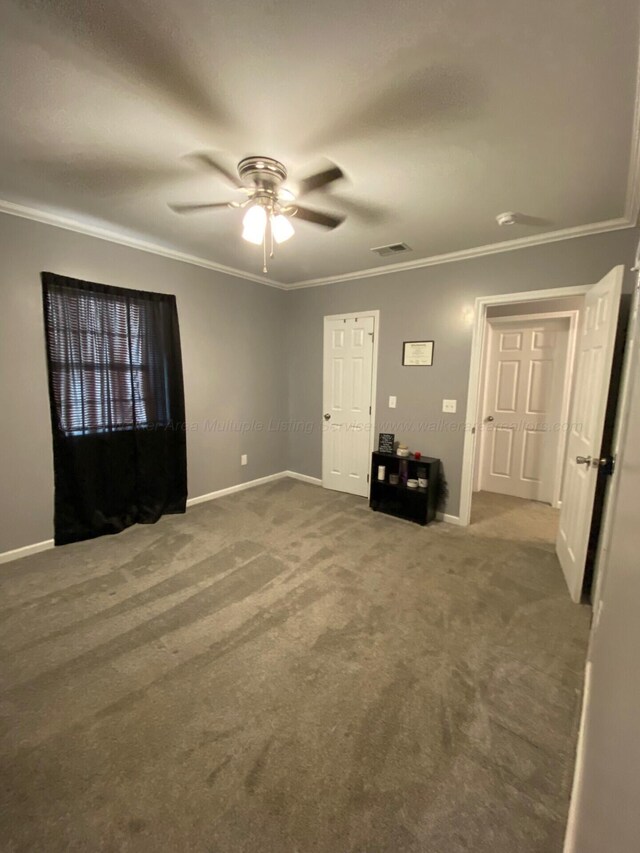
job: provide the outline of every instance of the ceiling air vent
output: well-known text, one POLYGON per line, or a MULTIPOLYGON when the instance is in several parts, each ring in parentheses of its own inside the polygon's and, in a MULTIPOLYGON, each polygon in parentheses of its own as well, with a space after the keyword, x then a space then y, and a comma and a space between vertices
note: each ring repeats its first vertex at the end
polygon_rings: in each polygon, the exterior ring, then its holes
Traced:
POLYGON ((405 243, 395 243, 389 245, 373 248, 372 247, 371 251, 383 257, 402 253, 413 250, 405 243))

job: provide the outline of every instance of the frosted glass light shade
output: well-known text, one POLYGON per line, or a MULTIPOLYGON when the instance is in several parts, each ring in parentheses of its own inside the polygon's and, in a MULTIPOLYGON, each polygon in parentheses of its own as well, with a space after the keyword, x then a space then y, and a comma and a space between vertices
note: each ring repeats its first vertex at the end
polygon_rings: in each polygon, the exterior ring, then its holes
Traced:
POLYGON ((295 232, 290 220, 282 214, 279 214, 272 218, 272 228, 274 240, 278 243, 284 242, 292 237, 295 232))
POLYGON ((257 204, 248 208, 243 219, 243 230, 242 237, 247 241, 259 245, 263 243, 267 220, 267 215, 263 206, 257 204))

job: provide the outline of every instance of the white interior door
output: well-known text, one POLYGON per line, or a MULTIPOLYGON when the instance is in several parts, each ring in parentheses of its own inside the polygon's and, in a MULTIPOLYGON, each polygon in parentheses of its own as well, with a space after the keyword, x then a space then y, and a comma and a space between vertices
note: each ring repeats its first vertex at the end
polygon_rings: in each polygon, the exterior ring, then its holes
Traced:
POLYGON ((324 333, 323 428, 323 487, 367 497, 369 492, 368 479, 370 463, 370 445, 372 425, 372 394, 374 317, 325 318, 324 333))
POLYGON ((480 489, 527 499, 552 502, 560 431, 553 426, 559 422, 562 409, 569 336, 569 320, 561 317, 490 324, 485 382, 482 446, 480 469, 480 489))
POLYGON ((624 267, 617 266, 586 294, 578 340, 577 367, 567 445, 562 503, 556 549, 572 599, 578 603, 581 596, 608 395, 624 267))

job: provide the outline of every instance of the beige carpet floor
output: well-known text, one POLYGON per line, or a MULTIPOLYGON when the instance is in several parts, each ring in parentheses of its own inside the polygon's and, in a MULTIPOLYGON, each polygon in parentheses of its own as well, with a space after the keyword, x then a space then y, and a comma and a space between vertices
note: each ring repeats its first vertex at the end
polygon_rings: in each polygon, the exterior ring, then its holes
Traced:
POLYGON ((559 520, 559 511, 546 504, 487 492, 473 493, 471 521, 473 535, 500 539, 508 537, 519 541, 524 544, 535 544, 544 545, 554 550, 559 520))
POLYGON ((424 528, 370 512, 365 500, 282 479, 110 537, 46 552, 0 567, 2 675, 0 714, 0 849, 41 853, 109 851, 239 853, 561 853, 572 773, 590 610, 571 604, 551 545, 552 509, 480 495, 474 503, 474 522, 467 530, 437 523, 424 528))

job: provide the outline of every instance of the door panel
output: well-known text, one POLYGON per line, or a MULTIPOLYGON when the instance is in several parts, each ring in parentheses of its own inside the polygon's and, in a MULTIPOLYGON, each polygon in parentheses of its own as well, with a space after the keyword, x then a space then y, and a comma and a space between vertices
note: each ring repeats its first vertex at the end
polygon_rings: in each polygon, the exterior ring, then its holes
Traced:
POLYGON ((578 603, 581 597, 604 425, 624 268, 620 266, 615 268, 586 294, 584 317, 578 340, 577 368, 564 474, 564 490, 556 549, 572 599, 578 603), (578 458, 590 461, 578 463, 578 458))
POLYGON ((512 468, 513 452, 513 429, 506 427, 497 427, 494 432, 493 437, 494 444, 493 449, 491 471, 492 475, 497 476, 508 477, 512 468))
POLYGON ((500 338, 500 352, 519 351, 522 349, 522 333, 518 332, 514 332, 512 333, 501 333, 500 338))
POLYGON ((523 460, 521 477, 525 480, 532 482, 539 483, 541 476, 541 469, 543 450, 543 433, 536 430, 526 430, 524 436, 523 460))
POLYGON ((374 317, 359 318, 326 319, 324 334, 323 431, 323 486, 363 496, 368 496, 368 479, 370 460, 370 440, 372 425, 371 403, 372 395, 374 317))
POLYGON ((554 362, 549 359, 534 359, 530 363, 527 399, 525 409, 527 414, 536 414, 545 415, 549 414, 552 400, 554 362))
POLYGON ((500 361, 498 365, 497 388, 495 407, 496 411, 507 413, 515 413, 517 401, 517 394, 519 379, 519 370, 520 364, 516 361, 500 361))
POLYGON ((554 454, 557 450, 560 432, 552 426, 559 421, 562 404, 569 334, 569 319, 545 318, 490 324, 488 347, 479 488, 497 493, 551 502, 555 473, 554 454))

